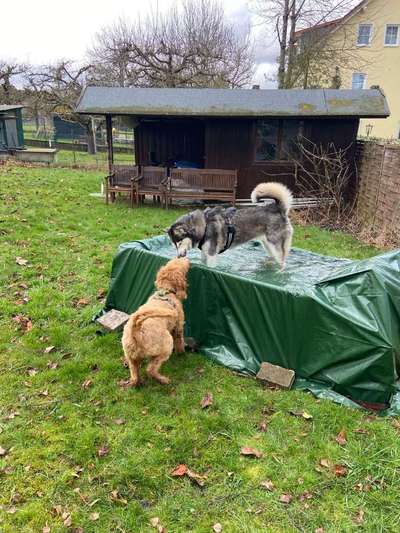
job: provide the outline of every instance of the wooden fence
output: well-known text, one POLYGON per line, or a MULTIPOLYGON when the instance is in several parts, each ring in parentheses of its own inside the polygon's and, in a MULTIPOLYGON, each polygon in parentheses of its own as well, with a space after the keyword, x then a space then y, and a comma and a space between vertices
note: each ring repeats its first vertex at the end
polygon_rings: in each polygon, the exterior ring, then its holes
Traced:
POLYGON ((358 191, 357 212, 360 219, 364 224, 376 233, 391 234, 400 245, 400 145, 369 141, 362 141, 357 143, 356 157, 358 173, 358 191))
MULTIPOLYGON (((51 141, 51 147, 63 150, 82 152, 87 152, 87 143, 65 142, 59 142, 51 141)), ((45 140, 31 139, 27 138, 29 139, 25 139, 25 145, 34 147, 38 147, 49 148, 49 142, 45 140)), ((134 152, 134 148, 132 143, 132 146, 126 146, 128 147, 114 145, 113 149, 114 153, 125 153, 129 154, 134 152)), ((107 152, 107 146, 97 144, 97 152, 107 152)))

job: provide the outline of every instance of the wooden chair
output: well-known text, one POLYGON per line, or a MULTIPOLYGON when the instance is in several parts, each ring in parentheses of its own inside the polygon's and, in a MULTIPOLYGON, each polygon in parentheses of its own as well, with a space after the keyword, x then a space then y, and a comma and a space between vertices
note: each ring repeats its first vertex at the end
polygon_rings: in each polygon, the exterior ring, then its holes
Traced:
POLYGON ((138 176, 134 181, 135 185, 136 202, 139 203, 140 199, 144 199, 145 195, 153 195, 153 201, 164 199, 164 194, 168 172, 167 167, 147 166, 142 166, 138 176))
POLYGON ((105 190, 106 202, 108 205, 110 197, 112 202, 114 202, 116 197, 116 193, 121 193, 128 194, 130 198, 130 205, 133 206, 134 198, 136 193, 135 186, 135 180, 138 176, 138 167, 130 165, 113 165, 113 170, 111 174, 105 178, 105 190))
POLYGON ((165 191, 164 195, 166 208, 171 204, 173 199, 194 200, 218 200, 231 203, 235 205, 236 198, 237 178, 237 170, 213 169, 173 169, 166 183, 165 191))

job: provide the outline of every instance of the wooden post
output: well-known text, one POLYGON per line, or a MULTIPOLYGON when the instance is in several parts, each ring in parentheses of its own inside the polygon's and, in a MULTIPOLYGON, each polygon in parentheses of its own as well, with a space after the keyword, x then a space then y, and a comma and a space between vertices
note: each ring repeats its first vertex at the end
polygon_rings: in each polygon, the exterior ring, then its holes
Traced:
POLYGON ((112 123, 112 116, 110 115, 106 115, 106 130, 107 136, 108 158, 108 162, 109 172, 110 176, 112 174, 113 164, 113 144, 112 123))

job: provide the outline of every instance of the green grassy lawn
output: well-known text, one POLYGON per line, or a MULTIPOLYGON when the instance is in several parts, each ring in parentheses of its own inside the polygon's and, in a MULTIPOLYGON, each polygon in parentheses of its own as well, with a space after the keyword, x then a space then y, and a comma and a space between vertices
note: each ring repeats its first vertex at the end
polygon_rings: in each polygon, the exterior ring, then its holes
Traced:
MULTIPOLYGON (((108 206, 88 193, 97 192, 103 172, 13 166, 0 168, 0 532, 5 533, 28 532, 156 532, 150 521, 156 517, 167 532, 212 532, 215 524, 220 523, 224 532, 303 532, 399 531, 400 455, 399 433, 388 419, 378 419, 364 411, 347 409, 299 391, 284 392, 264 391, 254 379, 240 377, 198 355, 173 356, 163 369, 173 382, 165 387, 151 381, 138 390, 121 389, 117 383, 129 375, 121 363, 122 351, 118 334, 97 335, 91 317, 100 309, 109 278, 112 258, 119 243, 156 234, 177 216, 178 210, 165 211, 150 207, 131 210, 122 203, 108 206), (182 462, 198 474, 207 476, 203 488, 186 477, 173 477, 170 472, 182 462), (242 446, 252 447, 264 453, 260 458, 239 455, 242 446), (213 393, 213 405, 203 410, 199 403, 207 391, 213 393), (309 412, 313 419, 291 416, 289 410, 309 412), (344 429, 347 442, 337 443, 334 437, 344 429)), ((319 252, 354 258, 372 256, 376 251, 341 233, 329 233, 310 226, 296 228, 295 245, 319 252)))

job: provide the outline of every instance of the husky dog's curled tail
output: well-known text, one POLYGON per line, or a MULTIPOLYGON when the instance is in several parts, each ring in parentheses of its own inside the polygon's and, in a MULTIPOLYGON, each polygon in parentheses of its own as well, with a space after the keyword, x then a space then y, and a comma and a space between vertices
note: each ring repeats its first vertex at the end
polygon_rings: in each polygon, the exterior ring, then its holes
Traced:
POLYGON ((251 199, 253 203, 257 203, 260 199, 265 198, 271 198, 275 200, 281 208, 283 212, 287 215, 291 207, 293 201, 293 197, 291 191, 284 185, 280 183, 276 182, 269 182, 267 183, 261 183, 257 185, 251 194, 251 199))

